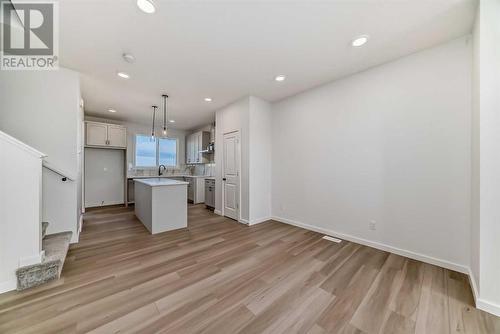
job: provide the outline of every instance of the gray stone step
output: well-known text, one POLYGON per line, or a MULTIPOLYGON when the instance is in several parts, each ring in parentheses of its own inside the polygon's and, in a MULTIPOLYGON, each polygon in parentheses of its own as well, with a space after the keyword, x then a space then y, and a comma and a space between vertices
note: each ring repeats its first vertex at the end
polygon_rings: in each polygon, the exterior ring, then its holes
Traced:
POLYGON ((48 222, 42 222, 42 239, 45 238, 47 229, 49 224, 48 222))
POLYGON ((59 266, 58 279, 60 276, 69 247, 72 235, 72 232, 62 232, 48 235, 43 239, 42 248, 45 252, 44 262, 58 261, 62 264, 59 266))
POLYGON ((43 284, 54 279, 58 279, 60 277, 69 246, 72 234, 72 232, 63 232, 45 236, 42 242, 42 248, 45 252, 45 256, 42 263, 19 268, 16 272, 17 278, 17 289, 22 290, 43 284))

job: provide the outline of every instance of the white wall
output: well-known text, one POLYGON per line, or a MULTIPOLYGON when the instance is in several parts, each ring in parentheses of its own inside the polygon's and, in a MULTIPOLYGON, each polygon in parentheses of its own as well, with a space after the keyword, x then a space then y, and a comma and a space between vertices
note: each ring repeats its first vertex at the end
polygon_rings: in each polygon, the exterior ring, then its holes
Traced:
POLYGON ((73 243, 77 240, 77 227, 79 219, 78 196, 79 169, 78 148, 78 138, 80 123, 80 94, 79 73, 62 68, 56 71, 3 71, 0 77, 0 129, 48 155, 46 159, 49 163, 75 177, 75 181, 62 182, 60 177, 45 169, 43 173, 43 219, 50 222, 48 233, 67 231, 73 231, 73 243))
POLYGON ((250 102, 249 97, 245 97, 221 109, 216 112, 215 168, 216 186, 215 211, 222 214, 222 200, 223 196, 222 181, 222 146, 224 134, 236 131, 240 131, 240 149, 241 155, 240 186, 240 219, 244 222, 248 222, 249 218, 249 181, 248 177, 249 169, 249 148, 249 130, 248 126, 249 122, 249 108, 250 102))
POLYGON ((16 279, 15 270, 22 266, 41 262, 41 206, 42 154, 28 148, 23 144, 0 132, 0 293, 16 289, 16 279))
POLYGON ((479 5, 478 8, 473 30, 473 53, 472 76, 472 108, 471 131, 471 253, 470 266, 471 270, 470 274, 474 293, 478 293, 480 273, 479 261, 480 237, 480 145, 480 131, 479 127, 480 123, 479 76, 480 65, 479 52, 480 37, 479 22, 479 5))
MULTIPOLYGON (((479 23, 479 39, 476 51, 479 59, 479 74, 475 89, 476 98, 475 115, 479 112, 479 121, 475 123, 476 131, 479 124, 479 147, 480 151, 479 190, 479 221, 475 219, 472 231, 475 235, 479 229, 479 250, 477 241, 473 244, 475 248, 472 253, 476 262, 479 254, 479 274, 476 278, 479 290, 478 307, 500 316, 500 263, 499 259, 500 249, 500 206, 500 92, 500 0, 482 0, 480 4, 479 23), (479 111, 476 107, 479 102, 479 111)), ((478 181, 475 176, 474 181, 476 188, 478 181)), ((477 263, 472 270, 477 270, 477 263)))
POLYGON ((108 205, 124 204, 125 157, 125 151, 116 149, 86 148, 85 151, 85 208, 108 205))
POLYGON ((249 224, 255 224, 270 219, 271 215, 271 125, 272 120, 271 115, 271 107, 269 103, 261 99, 251 96, 250 99, 249 124, 249 220, 249 224))
POLYGON ((247 224, 255 224, 270 219, 271 215, 271 129, 271 107, 269 103, 256 97, 247 96, 217 111, 216 116, 215 163, 216 190, 215 209, 217 213, 223 214, 223 193, 222 180, 223 172, 222 168, 223 164, 222 147, 224 134, 236 131, 240 131, 240 221, 247 224))
POLYGON ((373 245, 463 271, 469 267, 471 181, 471 47, 470 37, 465 37, 294 96, 273 105, 272 130, 272 212, 277 218, 290 222, 306 224, 312 227, 347 237, 362 239, 373 245), (376 231, 369 230, 369 223, 376 220, 376 231))

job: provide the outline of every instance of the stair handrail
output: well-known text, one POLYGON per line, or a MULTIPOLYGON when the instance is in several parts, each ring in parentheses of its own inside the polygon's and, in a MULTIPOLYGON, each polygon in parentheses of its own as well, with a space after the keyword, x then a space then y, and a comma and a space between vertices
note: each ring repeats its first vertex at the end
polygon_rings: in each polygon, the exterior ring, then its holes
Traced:
POLYGON ((44 167, 61 176, 62 177, 61 180, 64 181, 70 180, 71 181, 75 181, 76 179, 76 177, 75 177, 61 169, 48 162, 49 161, 45 160, 43 162, 43 167, 44 167))
POLYGON ((46 157, 47 157, 47 155, 30 146, 16 138, 2 131, 0 131, 0 139, 2 139, 33 155, 37 157, 42 159, 46 157))

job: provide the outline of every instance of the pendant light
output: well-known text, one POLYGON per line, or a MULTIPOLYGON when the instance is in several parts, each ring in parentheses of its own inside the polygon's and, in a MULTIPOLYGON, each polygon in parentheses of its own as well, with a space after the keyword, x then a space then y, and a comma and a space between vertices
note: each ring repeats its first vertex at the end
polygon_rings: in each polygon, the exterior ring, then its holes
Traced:
POLYGON ((155 119, 156 109, 159 108, 155 105, 152 106, 153 110, 153 113, 152 126, 151 139, 154 140, 155 136, 155 119))
POLYGON ((162 95, 163 103, 163 136, 167 136, 167 103, 168 95, 164 94, 162 95))

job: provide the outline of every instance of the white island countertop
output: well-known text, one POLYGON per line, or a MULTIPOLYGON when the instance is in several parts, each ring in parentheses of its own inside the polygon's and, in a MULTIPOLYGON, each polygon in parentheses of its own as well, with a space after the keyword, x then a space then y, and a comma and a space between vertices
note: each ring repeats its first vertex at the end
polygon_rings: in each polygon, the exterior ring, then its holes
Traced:
POLYGON ((152 187, 161 186, 170 186, 181 185, 185 185, 189 184, 188 182, 175 180, 174 179, 153 177, 154 178, 144 178, 134 179, 135 182, 139 182, 147 185, 152 187))

